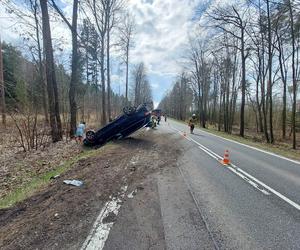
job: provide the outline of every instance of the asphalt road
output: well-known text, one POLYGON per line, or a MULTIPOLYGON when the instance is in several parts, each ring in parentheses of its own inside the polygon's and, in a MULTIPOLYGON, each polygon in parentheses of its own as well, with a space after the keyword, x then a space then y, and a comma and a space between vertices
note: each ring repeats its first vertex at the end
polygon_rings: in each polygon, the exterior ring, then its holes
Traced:
POLYGON ((300 163, 228 140, 216 136, 195 128, 194 134, 189 134, 187 125, 170 120, 162 123, 156 130, 166 141, 170 141, 170 147, 179 147, 181 152, 176 166, 164 166, 163 170, 148 177, 143 184, 144 189, 131 199, 126 198, 122 207, 105 243, 104 249, 196 249, 300 249, 300 163), (224 166, 219 161, 226 149, 229 150, 231 165, 224 166))
POLYGON ((184 178, 192 193, 201 215, 206 222, 209 230, 218 248, 223 249, 300 249, 300 163, 254 149, 210 134, 199 129, 195 129, 194 134, 189 134, 187 125, 170 120, 167 124, 161 124, 167 129, 173 130, 182 136, 182 146, 184 150, 184 154, 179 165, 184 178), (229 150, 230 159, 234 167, 224 166, 217 161, 218 156, 223 156, 225 149, 229 150), (186 137, 181 135, 186 131, 186 137))

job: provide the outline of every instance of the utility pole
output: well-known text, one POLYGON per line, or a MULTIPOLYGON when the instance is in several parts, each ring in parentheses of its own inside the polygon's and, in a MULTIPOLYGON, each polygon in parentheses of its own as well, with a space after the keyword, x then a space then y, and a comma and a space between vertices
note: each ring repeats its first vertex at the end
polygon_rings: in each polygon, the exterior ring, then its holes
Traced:
POLYGON ((1 36, 0 38, 0 89, 1 107, 2 119, 2 123, 5 129, 6 127, 6 111, 5 94, 4 81, 3 68, 3 64, 2 49, 2 45, 1 36))

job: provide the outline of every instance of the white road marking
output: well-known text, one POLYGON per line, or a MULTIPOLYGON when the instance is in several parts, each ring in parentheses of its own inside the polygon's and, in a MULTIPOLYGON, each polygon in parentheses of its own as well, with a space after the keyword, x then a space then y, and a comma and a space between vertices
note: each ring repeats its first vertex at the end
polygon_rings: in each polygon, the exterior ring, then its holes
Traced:
POLYGON ((200 129, 201 132, 217 137, 233 143, 247 147, 252 149, 258 151, 274 156, 280 158, 300 165, 300 161, 294 160, 277 154, 257 148, 253 146, 252 146, 242 143, 220 136, 204 131, 200 129))
POLYGON ((230 170, 237 175, 246 181, 255 188, 260 191, 266 195, 270 195, 270 193, 263 189, 259 188, 259 187, 256 183, 252 181, 242 174, 240 173, 235 169, 229 166, 228 169, 230 170))
MULTIPOLYGON (((227 168, 239 176, 246 181, 251 185, 266 195, 270 195, 269 191, 292 206, 298 210, 300 210, 300 205, 285 196, 279 192, 270 187, 266 184, 256 178, 245 171, 241 169, 235 165, 231 163, 227 168), (264 190, 264 189, 259 187, 257 184, 258 184, 268 190, 268 191, 264 190), (249 179, 245 178, 246 175, 249 179)), ((192 141, 199 146, 200 149, 209 155, 216 160, 218 161, 223 158, 214 152, 198 142, 191 138, 189 138, 190 140, 188 141, 192 141)), ((179 130, 171 126, 172 128, 180 134, 182 134, 183 133, 179 130)), ((221 138, 226 140, 225 138, 219 137, 221 138)), ((239 143, 237 143, 243 145, 245 144, 239 143)), ((232 140, 227 139, 231 142, 232 140)), ((291 160, 287 158, 286 158, 288 160, 291 160)), ((252 148, 251 146, 248 147, 252 148)), ((284 156, 283 159, 285 159, 285 158, 284 156)), ((293 160, 290 161, 294 162, 293 160)), ((262 152, 264 152, 263 149, 262 152)), ((244 145, 247 146, 249 145, 244 145)), ((257 150, 260 151, 262 150, 257 150)))
POLYGON ((264 187, 264 188, 268 190, 280 198, 294 207, 299 210, 300 210, 300 205, 293 201, 288 198, 282 194, 270 187, 256 178, 251 175, 245 171, 237 167, 236 165, 232 164, 231 165, 233 166, 240 172, 247 176, 247 177, 252 179, 260 185, 264 187))
POLYGON ((105 204, 95 222, 89 234, 82 247, 81 246, 81 250, 102 250, 108 237, 110 230, 115 222, 103 223, 103 219, 107 217, 110 213, 114 213, 115 217, 117 215, 121 206, 122 198, 124 198, 128 186, 123 186, 120 193, 118 197, 113 197, 105 204))

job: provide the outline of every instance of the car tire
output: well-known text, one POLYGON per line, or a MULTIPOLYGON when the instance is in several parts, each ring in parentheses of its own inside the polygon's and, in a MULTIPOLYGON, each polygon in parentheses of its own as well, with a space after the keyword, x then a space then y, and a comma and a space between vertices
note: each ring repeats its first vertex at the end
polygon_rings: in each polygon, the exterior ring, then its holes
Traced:
POLYGON ((123 108, 123 112, 124 114, 129 116, 130 115, 134 114, 136 111, 136 107, 128 106, 127 106, 123 108))
POLYGON ((95 137, 96 135, 94 131, 90 130, 86 132, 86 139, 90 142, 94 142, 95 141, 95 137))

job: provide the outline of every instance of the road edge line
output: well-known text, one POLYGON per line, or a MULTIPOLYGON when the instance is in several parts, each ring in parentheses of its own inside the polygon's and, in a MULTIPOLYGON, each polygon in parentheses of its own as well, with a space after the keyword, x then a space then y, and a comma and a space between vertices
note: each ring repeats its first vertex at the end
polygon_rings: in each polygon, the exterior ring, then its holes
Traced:
POLYGON ((299 210, 300 210, 300 205, 293 201, 288 198, 279 192, 274 189, 270 187, 266 184, 262 182, 256 178, 249 174, 245 171, 236 166, 237 165, 231 164, 232 166, 236 168, 236 170, 242 173, 265 188, 267 189, 278 197, 280 198, 291 205, 292 206, 299 210))
MULTIPOLYGON (((279 198, 286 202, 298 210, 300 210, 300 205, 293 201, 274 189, 270 187, 266 184, 259 180, 253 176, 249 174, 245 171, 241 169, 234 164, 230 163, 229 166, 233 167, 235 170, 245 175, 253 181, 264 187, 264 188, 268 190, 279 198)), ((215 153, 211 150, 207 148, 198 142, 191 138, 189 138, 189 141, 192 141, 199 146, 200 149, 209 155, 216 160, 218 154, 215 153)), ((262 191, 264 190, 262 190, 257 187, 256 187, 249 182, 247 181, 250 185, 262 192, 263 194, 268 195, 262 191)), ((172 128, 180 134, 182 134, 182 132, 172 127, 172 128)), ((229 170, 236 174, 233 170, 227 167, 229 170)), ((241 176, 240 177, 243 179, 241 176)))
POLYGON ((253 146, 249 145, 230 139, 208 132, 201 129, 198 129, 202 132, 219 138, 235 143, 239 145, 241 145, 252 149, 255 150, 271 155, 277 157, 300 165, 300 161, 291 159, 287 157, 276 154, 272 152, 267 151, 263 149, 257 148, 253 146))

